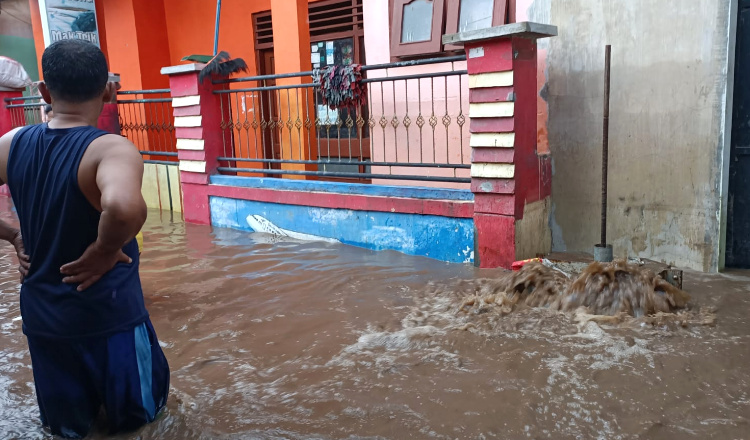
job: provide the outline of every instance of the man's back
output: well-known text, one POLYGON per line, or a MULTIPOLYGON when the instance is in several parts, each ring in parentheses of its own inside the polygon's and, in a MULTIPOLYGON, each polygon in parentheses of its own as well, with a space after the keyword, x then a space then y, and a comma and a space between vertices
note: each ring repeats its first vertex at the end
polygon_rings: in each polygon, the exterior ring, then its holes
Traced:
POLYGON ((98 47, 84 40, 60 40, 46 48, 42 57, 43 82, 38 85, 41 96, 52 105, 55 118, 47 124, 17 129, 0 136, 0 184, 8 183, 18 213, 22 232, 0 220, 0 239, 12 243, 19 258, 22 279, 21 312, 28 343, 41 422, 56 436, 79 438, 86 437, 102 407, 105 411, 110 432, 131 431, 153 420, 166 404, 169 390, 169 367, 145 309, 138 271, 138 248, 135 238, 146 220, 147 209, 141 193, 144 163, 136 147, 123 137, 105 133, 95 128, 105 102, 112 102, 115 91, 108 74, 106 59, 98 47))
POLYGON ((120 263, 84 292, 76 291, 76 285, 63 283, 62 266, 80 257, 97 238, 101 213, 92 204, 84 193, 91 185, 79 186, 79 176, 92 174, 95 180, 96 169, 78 169, 91 143, 108 134, 90 126, 55 129, 42 124, 24 128, 14 135, 7 158, 7 181, 17 209, 27 253, 31 256, 31 268, 21 290, 21 307, 25 333, 51 337, 74 337, 103 335, 127 329, 143 321, 147 317, 138 274, 138 247, 134 239, 122 249, 132 260, 131 264, 120 263))

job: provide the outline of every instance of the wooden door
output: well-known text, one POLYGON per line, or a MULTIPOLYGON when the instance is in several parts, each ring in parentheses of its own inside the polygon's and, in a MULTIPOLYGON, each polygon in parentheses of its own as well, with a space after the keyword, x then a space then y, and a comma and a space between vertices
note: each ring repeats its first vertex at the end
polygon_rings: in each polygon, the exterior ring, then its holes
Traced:
MULTIPOLYGON (((278 91, 274 90, 265 90, 259 92, 260 102, 260 110, 262 119, 268 123, 279 120, 278 105, 278 91)), ((265 159, 281 159, 281 152, 280 131, 275 126, 262 129, 262 142, 265 159)), ((275 75, 274 53, 273 49, 260 50, 259 57, 259 71, 260 75, 275 75)), ((265 87, 271 87, 276 85, 275 79, 268 79, 260 82, 258 86, 265 87)), ((276 169, 281 169, 279 162, 278 163, 266 164, 265 168, 276 169)), ((281 177, 274 173, 273 177, 281 177)))
POLYGON ((750 82, 747 77, 750 73, 750 0, 740 0, 739 5, 739 12, 737 34, 732 132, 729 171, 729 184, 727 226, 726 258, 725 263, 727 267, 750 268, 750 82))

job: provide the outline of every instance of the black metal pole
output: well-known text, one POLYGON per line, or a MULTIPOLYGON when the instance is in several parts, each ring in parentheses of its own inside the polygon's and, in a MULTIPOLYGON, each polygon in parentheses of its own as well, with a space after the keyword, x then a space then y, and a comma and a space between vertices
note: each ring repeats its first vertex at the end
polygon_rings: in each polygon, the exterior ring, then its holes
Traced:
POLYGON ((213 52, 213 56, 216 56, 218 52, 219 30, 220 20, 221 3, 221 0, 217 0, 216 16, 215 25, 215 36, 213 52))
POLYGON ((608 145, 609 123, 610 91, 610 73, 611 51, 611 45, 606 45, 605 52, 604 108, 603 109, 603 130, 602 153, 602 177, 601 194, 602 198, 601 213, 601 246, 606 248, 607 240, 606 230, 607 224, 607 191, 608 169, 608 145))

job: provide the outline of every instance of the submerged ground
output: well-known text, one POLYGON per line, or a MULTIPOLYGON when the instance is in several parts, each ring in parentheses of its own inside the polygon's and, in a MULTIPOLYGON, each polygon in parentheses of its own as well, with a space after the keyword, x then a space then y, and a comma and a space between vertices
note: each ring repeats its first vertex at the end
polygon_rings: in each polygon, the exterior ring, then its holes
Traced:
MULTIPOLYGON (((691 296, 691 311, 716 310, 714 325, 703 325, 699 319, 681 323, 653 321, 597 322, 581 318, 580 314, 522 307, 507 311, 467 306, 466 299, 489 286, 504 274, 397 254, 322 243, 278 242, 270 237, 182 224, 153 211, 144 230, 146 247, 141 270, 148 308, 172 369, 172 392, 165 417, 140 431, 120 438, 200 439, 247 438, 274 439, 426 438, 447 439, 586 438, 619 439, 738 439, 750 436, 750 271, 713 275, 686 272, 683 286, 691 296)), ((0 439, 32 439, 49 437, 39 426, 28 353, 21 330, 17 277, 8 246, 0 252, 0 439)), ((13 218, 4 200, 3 217, 13 218)))

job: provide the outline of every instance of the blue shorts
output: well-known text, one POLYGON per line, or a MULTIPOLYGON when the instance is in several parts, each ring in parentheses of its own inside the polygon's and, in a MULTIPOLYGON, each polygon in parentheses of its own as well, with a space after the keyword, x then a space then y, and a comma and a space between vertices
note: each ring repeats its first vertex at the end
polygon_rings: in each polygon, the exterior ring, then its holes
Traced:
POLYGON ((169 367, 149 320, 133 329, 104 338, 90 338, 71 341, 31 336, 27 336, 31 357, 36 391, 42 423, 50 428, 53 434, 69 438, 82 438, 88 434, 102 406, 106 413, 110 433, 134 430, 152 421, 166 404, 169 387, 169 367))

